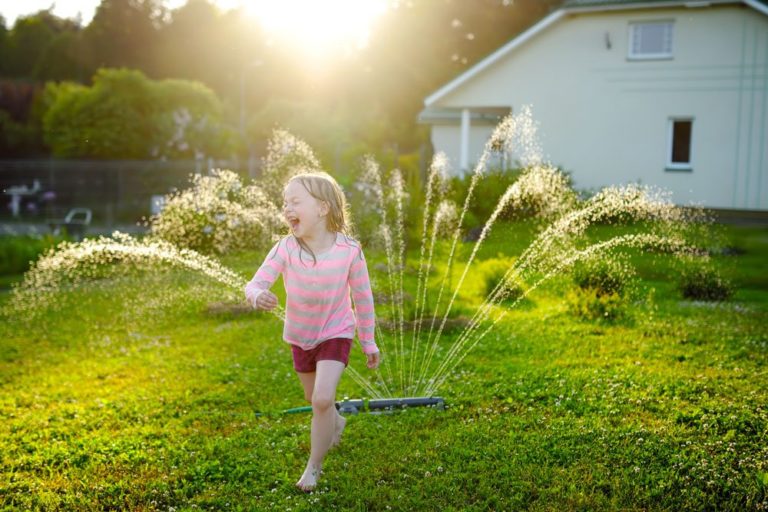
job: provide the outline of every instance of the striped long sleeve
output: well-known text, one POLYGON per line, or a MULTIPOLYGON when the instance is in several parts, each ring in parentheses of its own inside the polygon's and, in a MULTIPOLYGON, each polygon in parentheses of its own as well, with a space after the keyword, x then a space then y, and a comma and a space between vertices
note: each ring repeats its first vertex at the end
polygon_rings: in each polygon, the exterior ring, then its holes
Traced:
POLYGON ((245 287, 245 294, 247 301, 254 306, 256 298, 264 291, 269 289, 274 283, 285 268, 284 252, 280 251, 280 244, 284 242, 281 239, 270 251, 267 257, 252 279, 245 287))
POLYGON ((326 252, 313 256, 301 248, 294 237, 288 236, 275 245, 252 279, 245 287, 246 298, 253 304, 260 293, 273 285, 278 276, 282 273, 286 294, 286 316, 283 334, 284 340, 305 349, 311 349, 327 339, 343 337, 353 339, 356 331, 363 351, 368 354, 378 351, 374 339, 375 317, 373 299, 365 259, 359 244, 343 235, 338 234, 335 244, 326 252))
POLYGON ((374 340, 375 322, 375 317, 373 297, 366 262, 361 249, 359 256, 354 258, 350 268, 349 281, 349 285, 354 303, 355 311, 357 318, 357 330, 358 338, 363 350, 366 354, 378 351, 374 340))

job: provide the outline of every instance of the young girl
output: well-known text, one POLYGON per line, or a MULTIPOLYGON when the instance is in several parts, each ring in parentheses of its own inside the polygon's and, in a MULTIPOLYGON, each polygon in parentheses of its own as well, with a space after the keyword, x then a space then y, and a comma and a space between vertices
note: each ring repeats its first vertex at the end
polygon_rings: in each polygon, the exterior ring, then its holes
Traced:
POLYGON ((378 368, 379 352, 374 340, 374 306, 366 264, 360 245, 345 234, 347 229, 345 198, 340 187, 329 174, 318 172, 297 175, 290 179, 284 190, 284 216, 292 232, 276 244, 245 289, 246 298, 254 308, 271 311, 277 304, 277 297, 268 290, 281 273, 287 295, 283 339, 291 344, 294 367, 304 388, 305 398, 312 403, 311 440, 311 453, 304 472, 296 485, 306 492, 316 487, 324 458, 329 449, 339 443, 346 421, 335 409, 336 388, 348 361, 355 329, 370 369, 378 368), (354 312, 350 299, 350 289, 354 305, 354 312))

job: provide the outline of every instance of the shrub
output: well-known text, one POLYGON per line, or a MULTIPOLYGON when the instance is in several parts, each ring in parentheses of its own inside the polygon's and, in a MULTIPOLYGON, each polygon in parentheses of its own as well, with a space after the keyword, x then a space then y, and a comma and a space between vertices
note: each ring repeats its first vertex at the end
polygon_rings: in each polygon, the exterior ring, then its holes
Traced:
POLYGON ((0 275, 22 274, 30 268, 30 264, 38 258, 38 257, 63 239, 47 235, 42 237, 22 236, 16 236, 0 237, 0 275))
POLYGON ((724 301, 731 297, 733 290, 731 283, 724 279, 708 261, 704 262, 689 261, 683 267, 679 273, 678 288, 684 298, 693 300, 712 301, 724 301))
POLYGON ((589 320, 599 320, 612 322, 625 318, 629 292, 634 281, 634 272, 632 268, 623 258, 618 255, 607 254, 580 262, 572 269, 572 278, 577 287, 570 291, 566 300, 570 310, 577 317, 589 320))
POLYGON ((264 249, 272 241, 272 236, 282 224, 281 214, 257 184, 244 185, 236 173, 225 170, 214 170, 211 176, 191 175, 191 188, 166 196, 166 203, 162 212, 150 219, 151 234, 179 247, 188 248, 201 252, 223 254, 234 250, 253 249, 264 249))
MULTIPOLYGON (((578 197, 572 186, 570 177, 561 170, 553 167, 538 165, 522 169, 512 169, 508 170, 494 169, 489 171, 478 181, 467 213, 466 226, 470 228, 484 225, 499 205, 500 200, 505 199, 505 206, 499 213, 499 218, 509 220, 531 218, 551 220, 578 206, 578 197)), ((452 198, 458 203, 463 205, 471 182, 471 175, 460 178, 454 178, 452 184, 452 198)))
POLYGON ((567 303, 571 312, 577 317, 589 320, 596 320, 609 322, 613 322, 621 319, 626 316, 626 309, 627 299, 620 294, 615 292, 609 293, 600 293, 598 289, 594 288, 579 288, 577 287, 569 292, 567 298, 567 303))
MULTIPOLYGON (((482 282, 482 290, 483 298, 489 297, 501 282, 507 272, 514 264, 515 258, 500 256, 498 257, 485 260, 477 264, 476 269, 477 279, 482 282)), ((513 302, 524 295, 525 291, 521 283, 517 282, 507 283, 503 295, 503 301, 509 302, 513 302)))
POLYGON ((623 297, 634 277, 634 271, 624 260, 612 255, 607 255, 599 258, 594 258, 581 262, 573 268, 572 277, 575 284, 582 290, 594 290, 597 296, 615 294, 623 297))
MULTIPOLYGON (((505 170, 496 168, 486 172, 482 178, 478 181, 473 193, 465 220, 465 228, 482 226, 492 214, 505 190, 515 182, 522 172, 518 169, 512 170, 505 170)), ((472 176, 467 175, 462 177, 454 177, 451 181, 451 190, 450 197, 457 204, 463 207, 469 188, 472 176)))
POLYGON ((69 83, 48 85, 44 93, 44 102, 47 108, 43 116, 44 137, 55 156, 67 158, 192 158, 202 155, 223 156, 233 149, 233 133, 221 123, 223 107, 214 92, 200 83, 181 80, 154 81, 149 79, 139 71, 124 69, 100 69, 94 77, 92 87, 69 83))

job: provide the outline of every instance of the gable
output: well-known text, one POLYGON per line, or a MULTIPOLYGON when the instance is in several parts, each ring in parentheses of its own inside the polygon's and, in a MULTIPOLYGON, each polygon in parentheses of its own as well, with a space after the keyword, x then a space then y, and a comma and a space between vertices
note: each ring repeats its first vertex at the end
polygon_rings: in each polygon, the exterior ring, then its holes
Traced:
POLYGON ((443 100, 464 88, 477 77, 492 68, 532 40, 537 39, 544 33, 555 27, 564 20, 575 15, 588 16, 625 10, 642 11, 649 13, 672 8, 697 10, 708 7, 745 5, 768 17, 768 0, 718 0, 707 1, 655 0, 567 0, 564 6, 543 19, 443 86, 426 98, 423 102, 427 108, 436 107, 443 100))

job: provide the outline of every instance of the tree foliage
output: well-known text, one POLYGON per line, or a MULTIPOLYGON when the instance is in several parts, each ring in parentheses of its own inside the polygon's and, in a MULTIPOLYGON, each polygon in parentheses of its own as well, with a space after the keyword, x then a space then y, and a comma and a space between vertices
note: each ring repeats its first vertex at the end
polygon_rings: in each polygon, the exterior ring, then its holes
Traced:
POLYGON ((93 85, 89 87, 73 83, 49 84, 45 92, 49 106, 43 118, 44 135, 55 156, 67 158, 126 158, 130 159, 194 157, 214 154, 229 145, 226 139, 227 131, 220 126, 221 105, 215 94, 202 84, 180 80, 152 81, 139 71, 123 69, 102 69, 95 75, 93 85))
MULTIPOLYGON (((390 0, 389 7, 372 27, 368 45, 324 61, 321 73, 316 72, 294 48, 261 31, 257 22, 237 10, 224 11, 209 0, 190 0, 175 10, 166 9, 163 0, 101 0, 93 18, 85 27, 78 21, 57 19, 48 9, 16 20, 10 29, 0 22, 0 79, 19 81, 73 81, 87 86, 100 68, 133 68, 152 78, 193 80, 209 86, 222 100, 220 117, 241 134, 238 146, 226 145, 227 152, 239 148, 240 154, 263 144, 273 127, 287 127, 304 138, 326 158, 337 158, 336 147, 360 144, 368 151, 380 152, 384 147, 396 147, 399 153, 415 152, 428 141, 428 129, 416 123, 417 114, 423 107, 423 98, 560 5, 563 0, 420 0, 414 3, 390 0), (297 129, 296 120, 310 121, 297 129), (317 129, 327 121, 326 129, 317 129)), ((85 154, 114 154, 114 143, 104 138, 85 154)), ((101 112, 108 113, 117 106, 108 99, 101 112)), ((19 109, 32 114, 32 101, 26 101, 19 109)), ((147 154, 131 146, 123 154, 147 154)), ((132 115, 129 111, 114 125, 120 125, 132 115)), ((133 105, 141 113, 144 106, 133 105)))

